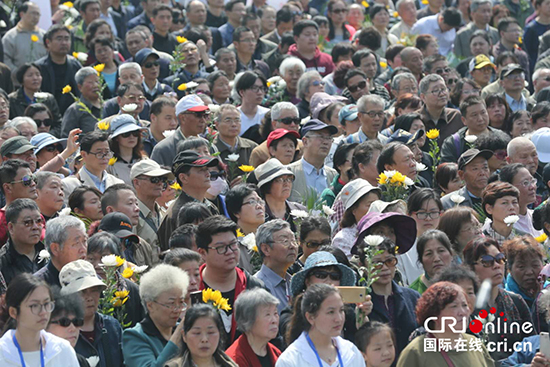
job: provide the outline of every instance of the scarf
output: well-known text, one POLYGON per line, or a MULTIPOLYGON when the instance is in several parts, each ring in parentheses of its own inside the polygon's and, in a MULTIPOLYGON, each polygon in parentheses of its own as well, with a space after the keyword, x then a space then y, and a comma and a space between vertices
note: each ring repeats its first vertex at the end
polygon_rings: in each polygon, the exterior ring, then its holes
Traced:
POLYGON ((537 292, 535 291, 536 292, 531 291, 531 294, 525 293, 528 291, 523 290, 511 275, 512 274, 508 274, 506 280, 505 285, 505 289, 508 291, 515 293, 519 295, 524 299, 525 299, 527 303, 532 304, 533 301, 534 303, 535 297, 537 292))

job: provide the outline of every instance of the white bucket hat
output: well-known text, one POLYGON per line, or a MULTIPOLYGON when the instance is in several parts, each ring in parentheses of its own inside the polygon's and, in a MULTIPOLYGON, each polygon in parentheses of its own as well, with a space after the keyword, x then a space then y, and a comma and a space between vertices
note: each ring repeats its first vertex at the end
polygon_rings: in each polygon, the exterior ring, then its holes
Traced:
POLYGON ((61 270, 59 274, 59 279, 62 286, 61 293, 64 294, 71 294, 79 292, 83 290, 99 286, 106 289, 106 286, 98 277, 92 264, 84 260, 76 260, 65 265, 61 270))
POLYGON ((294 178, 294 173, 284 166, 277 158, 272 158, 267 161, 261 165, 256 168, 255 173, 256 177, 258 181, 258 187, 261 187, 266 184, 278 177, 286 175, 292 175, 294 178))

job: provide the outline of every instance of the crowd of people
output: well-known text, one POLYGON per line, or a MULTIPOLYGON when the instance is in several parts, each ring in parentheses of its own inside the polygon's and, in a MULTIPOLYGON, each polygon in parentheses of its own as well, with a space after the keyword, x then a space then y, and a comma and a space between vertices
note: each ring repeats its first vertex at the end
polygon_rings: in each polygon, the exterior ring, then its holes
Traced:
POLYGON ((550 354, 541 333, 550 331, 550 36, 550 0, 397 0, 292 0, 288 1, 254 0, 80 0, 45 4, 16 0, 0 4, 0 366, 141 367, 291 367, 550 366, 550 354))

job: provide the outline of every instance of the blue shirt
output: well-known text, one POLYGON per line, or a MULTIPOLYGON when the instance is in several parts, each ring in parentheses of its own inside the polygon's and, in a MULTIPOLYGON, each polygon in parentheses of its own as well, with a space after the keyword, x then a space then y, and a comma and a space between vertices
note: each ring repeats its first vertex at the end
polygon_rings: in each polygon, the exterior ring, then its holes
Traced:
POLYGON ((261 269, 253 276, 262 280, 270 293, 274 296, 280 301, 277 307, 279 314, 289 305, 290 297, 290 280, 291 276, 287 273, 285 274, 285 278, 282 278, 272 270, 264 264, 262 264, 261 269))
POLYGON ((227 47, 231 44, 233 43, 233 34, 235 29, 229 22, 222 25, 219 29, 219 31, 222 37, 223 45, 223 47, 227 47))
POLYGON ((517 101, 510 96, 506 93, 505 92, 505 97, 508 104, 513 113, 519 110, 526 110, 527 108, 525 97, 522 94, 519 101, 517 101))
POLYGON ((328 187, 327 178, 325 173, 324 166, 319 170, 309 163, 302 158, 301 158, 303 170, 305 176, 308 189, 313 188, 320 194, 328 187))
POLYGON ((103 178, 101 179, 96 176, 93 174, 88 170, 87 169, 85 165, 82 168, 91 178, 94 183, 94 184, 99 191, 103 193, 106 189, 106 184, 107 174, 106 176, 103 172, 103 178))
POLYGON ((113 72, 115 73, 106 74, 108 73, 102 73, 103 76, 106 84, 110 92, 113 94, 115 93, 116 81, 117 72, 113 72))

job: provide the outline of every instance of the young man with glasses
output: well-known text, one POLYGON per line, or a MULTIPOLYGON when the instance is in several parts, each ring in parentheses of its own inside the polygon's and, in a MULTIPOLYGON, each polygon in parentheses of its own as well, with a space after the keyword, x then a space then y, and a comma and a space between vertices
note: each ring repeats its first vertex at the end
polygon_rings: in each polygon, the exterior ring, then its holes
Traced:
POLYGON ((236 323, 232 314, 234 303, 243 290, 264 286, 262 281, 252 276, 247 272, 238 267, 238 263, 240 252, 237 237, 237 226, 234 222, 223 216, 216 215, 208 218, 198 226, 196 241, 199 253, 204 261, 199 270, 201 275, 200 290, 209 288, 221 291, 223 297, 227 298, 232 311, 220 311, 220 315, 226 326, 228 333, 228 342, 232 343, 240 334, 236 329, 236 323))
POLYGON ((135 164, 131 170, 131 178, 137 199, 137 203, 139 208, 139 221, 136 228, 136 233, 147 241, 155 249, 160 248, 157 232, 158 232, 164 216, 164 212, 155 201, 162 196, 162 191, 169 183, 174 181, 175 177, 172 172, 161 168, 159 164, 152 160, 148 159, 144 159, 135 164))
POLYGON ((110 149, 108 140, 109 134, 102 131, 95 131, 82 135, 80 146, 83 165, 81 169, 74 175, 67 177, 62 180, 66 201, 75 188, 84 185, 97 188, 102 194, 109 187, 115 184, 124 182, 114 176, 107 173, 106 170, 108 166, 109 160, 113 157, 113 153, 110 149))
POLYGON ((9 233, 6 244, 0 250, 0 271, 4 277, 7 284, 17 275, 23 273, 35 273, 45 265, 45 262, 39 260, 39 255, 40 251, 45 249, 41 239, 44 224, 44 220, 35 201, 27 198, 16 199, 7 206, 5 212, 5 219, 7 222, 7 229, 9 233))
POLYGON ((504 95, 509 106, 512 112, 523 110, 531 111, 536 103, 531 97, 525 97, 522 92, 525 86, 525 70, 518 64, 508 64, 500 71, 500 84, 504 89, 504 95))

